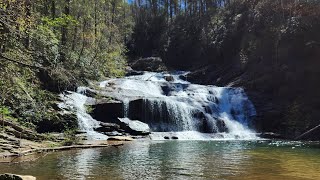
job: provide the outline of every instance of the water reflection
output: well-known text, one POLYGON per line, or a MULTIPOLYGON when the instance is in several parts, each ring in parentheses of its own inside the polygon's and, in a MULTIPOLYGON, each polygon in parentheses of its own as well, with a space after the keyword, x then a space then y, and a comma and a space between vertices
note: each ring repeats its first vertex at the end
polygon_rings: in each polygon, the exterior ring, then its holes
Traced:
POLYGON ((252 180, 259 179, 320 179, 320 149, 317 147, 298 146, 289 144, 280 146, 265 143, 261 144, 255 142, 239 141, 222 142, 202 141, 137 141, 118 148, 87 149, 81 150, 53 153, 32 163, 27 163, 8 165, 0 164, 0 173, 8 172, 13 173, 35 175, 39 180, 58 179, 74 179, 78 180, 89 179, 106 179, 110 180, 117 179, 203 179, 217 179, 221 180, 246 179, 252 180))
POLYGON ((92 172, 91 172, 94 167, 98 165, 98 161, 100 157, 101 151, 103 149, 85 149, 83 150, 75 152, 77 153, 73 156, 63 156, 59 157, 59 162, 60 162, 59 166, 61 167, 60 176, 64 176, 69 179, 85 180, 92 172))

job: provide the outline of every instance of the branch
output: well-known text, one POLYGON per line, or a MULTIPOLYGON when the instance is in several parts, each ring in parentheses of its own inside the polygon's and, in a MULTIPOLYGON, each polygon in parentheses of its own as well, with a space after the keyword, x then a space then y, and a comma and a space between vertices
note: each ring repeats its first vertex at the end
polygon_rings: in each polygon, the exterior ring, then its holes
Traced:
POLYGON ((320 123, 319 125, 311 129, 306 132, 295 138, 295 140, 299 140, 308 135, 314 131, 320 128, 320 123))

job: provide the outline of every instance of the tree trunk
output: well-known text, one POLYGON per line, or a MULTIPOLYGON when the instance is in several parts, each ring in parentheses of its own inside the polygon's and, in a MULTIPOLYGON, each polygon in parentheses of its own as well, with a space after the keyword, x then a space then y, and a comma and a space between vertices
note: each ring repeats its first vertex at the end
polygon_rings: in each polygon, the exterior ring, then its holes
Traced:
POLYGON ((28 49, 30 45, 30 35, 29 37, 30 31, 29 33, 31 26, 30 28, 31 24, 31 4, 30 0, 25 0, 25 6, 26 14, 26 18, 25 16, 27 26, 26 29, 25 33, 24 44, 25 48, 27 48, 28 49))
MULTIPOLYGON (((62 48, 61 46, 60 57, 62 62, 66 60, 65 53, 62 49, 65 49, 67 41, 67 26, 69 25, 64 25, 61 30, 61 44, 62 48)), ((70 0, 65 0, 65 4, 64 13, 66 16, 70 15, 70 0)))

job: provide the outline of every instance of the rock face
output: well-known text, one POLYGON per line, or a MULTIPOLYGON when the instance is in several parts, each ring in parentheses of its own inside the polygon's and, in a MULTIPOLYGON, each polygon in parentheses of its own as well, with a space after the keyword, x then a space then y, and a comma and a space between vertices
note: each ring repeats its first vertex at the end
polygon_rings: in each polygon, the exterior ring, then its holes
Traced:
POLYGON ((140 121, 135 120, 131 120, 127 118, 118 118, 119 122, 120 120, 120 125, 124 130, 130 134, 135 135, 146 135, 150 134, 150 130, 149 125, 140 121))
POLYGON ((150 57, 146 58, 142 58, 134 62, 131 66, 134 70, 141 71, 151 71, 155 72, 166 71, 167 69, 161 58, 157 57, 150 57))
POLYGON ((97 120, 103 122, 113 123, 117 123, 118 121, 117 117, 123 117, 123 103, 119 101, 113 101, 109 102, 98 104, 92 106, 93 110, 91 113, 92 117, 97 120))
POLYGON ((36 180, 36 178, 32 176, 25 176, 13 174, 4 174, 0 175, 0 180, 36 180))
POLYGON ((108 140, 113 141, 133 141, 134 139, 132 137, 128 136, 115 136, 108 138, 108 140))
POLYGON ((95 131, 104 132, 108 132, 119 131, 120 127, 120 125, 113 123, 107 123, 101 122, 100 125, 101 127, 96 128, 95 131))

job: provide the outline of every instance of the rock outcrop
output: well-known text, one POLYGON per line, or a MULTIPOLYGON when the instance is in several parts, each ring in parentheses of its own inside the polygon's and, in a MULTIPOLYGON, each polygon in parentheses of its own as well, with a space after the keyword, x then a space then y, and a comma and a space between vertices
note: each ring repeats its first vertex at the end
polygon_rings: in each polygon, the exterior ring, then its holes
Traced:
POLYGON ((108 132, 119 131, 120 127, 121 126, 115 123, 109 123, 101 122, 100 125, 101 127, 96 128, 95 131, 102 132, 108 132))
POLYGON ((117 117, 123 117, 123 103, 119 101, 108 101, 110 102, 101 103, 93 105, 92 106, 93 110, 91 113, 92 117, 97 120, 102 122, 113 123, 117 123, 118 121, 117 117))
POLYGON ((131 120, 128 118, 118 118, 120 126, 128 133, 132 135, 146 135, 150 134, 150 130, 149 125, 140 121, 136 120, 131 120))
POLYGON ((132 137, 128 136, 114 136, 109 138, 108 137, 108 141, 133 141, 134 139, 132 137))
POLYGON ((131 66, 134 70, 141 71, 151 71, 156 72, 167 71, 167 68, 163 62, 161 58, 157 57, 149 57, 147 58, 143 58, 139 59, 133 63, 132 62, 131 66))

